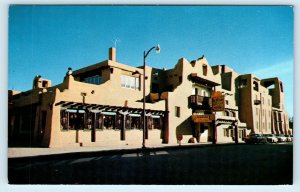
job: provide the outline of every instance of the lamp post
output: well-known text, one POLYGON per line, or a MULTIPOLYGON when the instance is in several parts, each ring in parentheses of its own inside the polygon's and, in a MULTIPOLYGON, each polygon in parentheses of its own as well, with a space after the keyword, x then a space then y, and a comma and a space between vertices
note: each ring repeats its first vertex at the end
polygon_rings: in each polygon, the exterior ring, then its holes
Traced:
POLYGON ((145 86, 146 82, 145 84, 146 76, 146 68, 145 70, 146 64, 146 59, 149 53, 154 49, 155 49, 158 54, 160 52, 160 48, 159 44, 156 46, 154 46, 147 51, 148 52, 144 51, 143 58, 143 137, 142 148, 146 148, 145 145, 145 139, 146 135, 145 134, 146 128, 146 124, 145 119, 146 121, 145 114, 145 104, 146 100, 145 91, 145 86))

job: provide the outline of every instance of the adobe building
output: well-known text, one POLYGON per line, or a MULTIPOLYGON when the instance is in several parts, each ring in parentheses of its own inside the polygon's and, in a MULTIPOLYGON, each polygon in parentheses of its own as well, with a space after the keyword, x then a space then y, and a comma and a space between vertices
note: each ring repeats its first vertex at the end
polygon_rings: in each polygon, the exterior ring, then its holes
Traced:
MULTIPOLYGON (((181 57, 172 70, 161 69, 145 66, 145 88, 146 102, 145 119, 146 127, 145 131, 146 145, 172 144, 208 142, 230 142, 234 140, 240 141, 251 132, 262 133, 289 134, 287 114, 284 110, 284 93, 281 81, 276 78, 261 80, 252 75, 240 75, 225 65, 210 66, 204 56, 191 62, 181 57)), ((124 146, 128 145, 141 146, 143 135, 143 67, 134 67, 117 62, 116 48, 109 48, 108 60, 73 71, 69 68, 62 83, 54 86, 51 85, 51 81, 39 76, 34 77, 32 89, 25 92, 9 91, 8 111, 9 117, 8 125, 9 131, 9 146, 33 146, 56 147, 93 146, 124 146)))

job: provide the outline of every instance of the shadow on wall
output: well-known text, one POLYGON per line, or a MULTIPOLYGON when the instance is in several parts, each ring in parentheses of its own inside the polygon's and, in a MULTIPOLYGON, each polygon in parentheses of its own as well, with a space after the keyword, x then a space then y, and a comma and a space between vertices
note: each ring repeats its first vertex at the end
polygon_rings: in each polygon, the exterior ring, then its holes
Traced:
MULTIPOLYGON (((193 136, 193 123, 191 117, 190 117, 186 119, 182 122, 176 127, 176 134, 177 140, 183 139, 182 138, 182 136, 187 135, 191 136, 192 138, 193 136)), ((189 142, 187 141, 182 141, 185 142, 189 142)))

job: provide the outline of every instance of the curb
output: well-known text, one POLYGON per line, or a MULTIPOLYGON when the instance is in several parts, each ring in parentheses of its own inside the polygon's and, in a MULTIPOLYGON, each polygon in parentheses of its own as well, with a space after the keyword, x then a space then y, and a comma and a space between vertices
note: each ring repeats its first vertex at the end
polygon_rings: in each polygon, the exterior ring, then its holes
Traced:
POLYGON ((233 143, 223 143, 221 144, 205 144, 183 145, 166 146, 156 147, 137 148, 125 149, 114 149, 110 150, 88 151, 81 151, 69 152, 53 154, 38 155, 34 156, 12 157, 8 157, 9 162, 14 163, 27 161, 50 160, 55 160, 68 159, 92 157, 96 156, 107 155, 121 155, 129 153, 147 153, 160 150, 178 150, 185 149, 200 148, 207 147, 222 146, 241 145, 242 143, 237 144, 233 143))

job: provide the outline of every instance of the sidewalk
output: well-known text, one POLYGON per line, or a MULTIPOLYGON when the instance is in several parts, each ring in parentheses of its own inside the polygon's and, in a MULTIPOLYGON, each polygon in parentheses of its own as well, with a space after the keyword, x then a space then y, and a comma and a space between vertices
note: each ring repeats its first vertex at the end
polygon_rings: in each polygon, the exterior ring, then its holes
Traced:
MULTIPOLYGON (((204 142, 202 143, 196 143, 176 145, 167 144, 151 145, 146 145, 146 149, 142 149, 142 146, 132 146, 134 145, 128 146, 129 145, 121 146, 114 146, 110 147, 104 146, 80 147, 64 148, 8 148, 8 158, 34 157, 39 156, 62 155, 62 154, 91 153, 98 153, 100 152, 104 154, 111 153, 139 152, 143 150, 153 151, 154 150, 181 148, 190 148, 202 146, 212 146, 211 142, 204 142)), ((228 143, 219 143, 216 145, 221 144, 231 144, 234 142, 230 143, 232 142, 228 143)))

